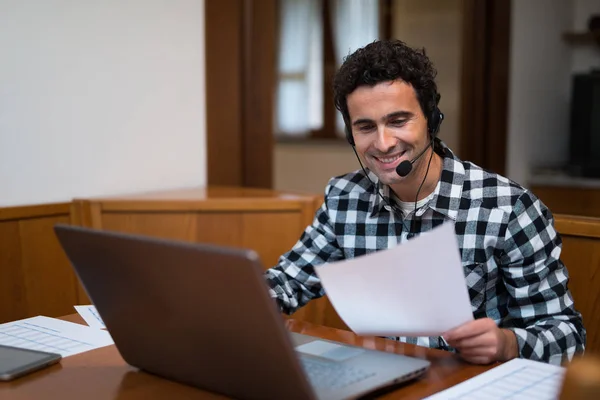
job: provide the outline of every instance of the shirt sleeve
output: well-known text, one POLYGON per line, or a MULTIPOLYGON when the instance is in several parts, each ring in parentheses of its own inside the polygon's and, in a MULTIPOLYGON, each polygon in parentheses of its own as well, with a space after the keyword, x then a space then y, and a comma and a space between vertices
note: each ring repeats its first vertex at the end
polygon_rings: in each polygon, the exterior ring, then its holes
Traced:
POLYGON ((314 267, 323 263, 336 261, 343 258, 343 253, 338 245, 333 227, 330 220, 327 204, 327 189, 324 202, 316 213, 313 223, 305 229, 299 240, 290 251, 280 257, 277 265, 266 271, 266 278, 271 296, 275 298, 281 311, 287 314, 291 314, 311 300, 324 295, 324 291, 319 279, 315 272, 314 267))
POLYGON ((562 241, 555 229, 552 214, 538 199, 529 192, 525 192, 518 199, 509 218, 505 237, 504 258, 502 265, 502 271, 506 288, 509 294, 508 309, 508 317, 499 323, 501 327, 512 330, 516 334, 520 357, 557 364, 572 359, 575 354, 584 350, 586 337, 581 315, 574 307, 573 299, 568 287, 568 271, 560 259, 562 241))

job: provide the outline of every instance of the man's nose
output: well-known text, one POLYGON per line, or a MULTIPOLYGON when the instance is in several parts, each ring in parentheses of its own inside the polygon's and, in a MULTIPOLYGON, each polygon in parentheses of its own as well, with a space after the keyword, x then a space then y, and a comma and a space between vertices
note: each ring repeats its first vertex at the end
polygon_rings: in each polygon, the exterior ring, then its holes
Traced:
POLYGON ((385 126, 381 126, 383 127, 378 128, 375 144, 376 149, 383 153, 387 152, 396 145, 397 140, 389 130, 385 126))

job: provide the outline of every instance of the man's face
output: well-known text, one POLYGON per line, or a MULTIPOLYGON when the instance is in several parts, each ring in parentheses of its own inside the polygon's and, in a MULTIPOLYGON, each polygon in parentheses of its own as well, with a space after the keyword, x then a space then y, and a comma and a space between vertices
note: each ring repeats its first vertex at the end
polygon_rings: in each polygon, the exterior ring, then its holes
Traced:
POLYGON ((383 82, 373 86, 360 86, 347 97, 347 103, 356 150, 368 168, 375 173, 384 184, 391 185, 400 183, 411 176, 402 178, 395 172, 395 168, 404 160, 413 160, 429 143, 427 131, 427 122, 422 111, 415 92, 412 86, 402 81, 397 80, 390 82, 383 82))

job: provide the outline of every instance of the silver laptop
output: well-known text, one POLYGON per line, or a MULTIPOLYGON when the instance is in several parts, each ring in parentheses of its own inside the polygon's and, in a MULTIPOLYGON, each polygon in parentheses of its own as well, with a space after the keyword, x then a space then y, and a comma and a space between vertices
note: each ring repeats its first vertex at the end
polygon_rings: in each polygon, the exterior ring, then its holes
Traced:
POLYGON ((360 397, 415 378, 425 372, 430 363, 425 360, 356 347, 299 334, 289 333, 273 299, 269 296, 262 266, 256 252, 211 245, 179 242, 61 225, 56 225, 55 231, 82 284, 103 320, 124 360, 134 366, 152 374, 239 399, 344 399, 360 397))

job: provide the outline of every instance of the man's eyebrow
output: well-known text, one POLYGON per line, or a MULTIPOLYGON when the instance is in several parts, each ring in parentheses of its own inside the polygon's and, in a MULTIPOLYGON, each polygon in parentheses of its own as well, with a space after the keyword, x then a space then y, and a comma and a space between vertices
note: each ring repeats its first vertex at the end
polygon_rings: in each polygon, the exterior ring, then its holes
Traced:
POLYGON ((386 115, 383 119, 388 120, 400 118, 410 118, 414 116, 414 114, 412 112, 408 111, 398 111, 386 115))
POLYGON ((351 124, 354 126, 356 126, 367 123, 371 123, 375 122, 371 119, 363 118, 362 119, 358 119, 351 124))
MULTIPOLYGON (((414 116, 413 112, 407 111, 397 111, 386 115, 381 119, 385 121, 386 121, 399 118, 410 118, 414 116)), ((375 121, 374 120, 366 118, 360 118, 362 119, 358 119, 351 124, 354 126, 367 123, 372 123, 375 121)))

